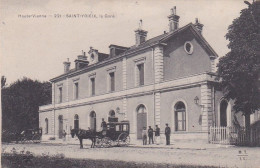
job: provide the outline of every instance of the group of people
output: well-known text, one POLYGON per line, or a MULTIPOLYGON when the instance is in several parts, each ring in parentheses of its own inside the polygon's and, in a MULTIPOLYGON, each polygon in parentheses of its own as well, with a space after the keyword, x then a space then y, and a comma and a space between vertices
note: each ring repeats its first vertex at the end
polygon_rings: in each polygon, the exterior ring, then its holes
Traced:
MULTIPOLYGON (((160 143, 160 129, 157 124, 154 131, 150 125, 148 130, 146 130, 146 127, 143 127, 142 136, 143 141, 143 145, 147 145, 147 136, 149 139, 149 144, 154 144, 154 135, 155 137, 155 142, 158 146, 160 143)), ((166 123, 165 131, 166 141, 166 145, 170 145, 170 138, 171 130, 169 126, 168 127, 168 123, 166 123)), ((103 131, 106 131, 107 129, 107 124, 104 119, 103 117, 102 120, 101 127, 103 131)))
MULTIPOLYGON (((147 145, 147 136, 149 139, 149 144, 154 144, 154 134, 155 136, 155 141, 158 146, 160 143, 160 129, 157 124, 155 130, 155 132, 151 127, 150 125, 148 130, 146 130, 146 127, 143 127, 142 136, 143 141, 143 145, 147 145)), ((171 130, 167 123, 166 124, 165 131, 166 141, 166 145, 170 145, 170 136, 171 130)))

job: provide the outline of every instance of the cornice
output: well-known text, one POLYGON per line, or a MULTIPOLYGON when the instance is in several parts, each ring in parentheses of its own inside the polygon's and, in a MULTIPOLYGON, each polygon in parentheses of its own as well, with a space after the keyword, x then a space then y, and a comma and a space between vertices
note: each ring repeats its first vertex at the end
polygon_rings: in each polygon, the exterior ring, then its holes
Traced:
POLYGON ((133 88, 125 90, 122 90, 118 92, 110 93, 102 95, 98 95, 94 97, 90 97, 79 100, 81 101, 72 102, 74 101, 67 102, 60 104, 56 104, 56 105, 55 109, 53 105, 48 105, 51 107, 40 110, 39 111, 39 112, 43 112, 60 109, 69 108, 80 106, 93 104, 110 101, 119 100, 125 98, 129 98, 142 96, 151 94, 159 92, 167 92, 175 90, 184 89, 186 88, 197 87, 201 85, 208 84, 215 82, 213 78, 214 74, 210 73, 201 73, 203 74, 199 74, 187 77, 169 81, 165 81, 161 83, 154 84, 148 85, 141 87, 133 88), (108 94, 113 94, 109 97, 108 94), (90 100, 89 100, 90 98, 95 100, 90 100), (98 96, 101 98, 97 98, 98 96))

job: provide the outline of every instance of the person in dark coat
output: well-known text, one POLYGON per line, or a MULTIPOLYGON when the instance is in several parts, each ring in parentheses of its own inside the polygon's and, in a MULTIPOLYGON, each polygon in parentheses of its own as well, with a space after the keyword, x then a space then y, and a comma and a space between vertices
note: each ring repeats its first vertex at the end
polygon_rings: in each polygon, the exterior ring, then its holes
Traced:
POLYGON ((153 128, 152 130, 151 126, 149 126, 148 133, 149 140, 149 144, 150 144, 152 140, 152 144, 154 144, 153 137, 153 128))
POLYGON ((159 129, 158 125, 156 125, 155 132, 155 140, 157 145, 161 144, 160 143, 160 127, 159 129))
POLYGON ((165 132, 166 140, 166 145, 170 145, 170 138, 171 130, 167 123, 166 124, 165 132))
POLYGON ((107 129, 107 124, 104 119, 103 117, 102 120, 101 126, 103 131, 106 131, 107 129))

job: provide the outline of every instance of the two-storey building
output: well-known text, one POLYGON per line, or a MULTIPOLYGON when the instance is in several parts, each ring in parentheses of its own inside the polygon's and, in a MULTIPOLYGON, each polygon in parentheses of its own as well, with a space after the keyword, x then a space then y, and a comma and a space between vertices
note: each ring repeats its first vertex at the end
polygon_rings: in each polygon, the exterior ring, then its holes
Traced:
MULTIPOLYGON (((101 120, 103 118, 107 121, 109 116, 115 116, 122 120, 129 120, 130 126, 131 139, 140 139, 143 127, 159 125, 163 134, 166 122, 171 128, 174 139, 196 139, 207 140, 209 127, 213 125, 218 126, 228 126, 232 125, 233 116, 230 103, 223 99, 222 93, 218 87, 215 78, 215 59, 219 56, 202 36, 203 26, 196 18, 195 24, 191 23, 179 28, 179 17, 176 13, 176 8, 172 8, 169 17, 169 31, 153 38, 147 40, 147 31, 143 30, 141 25, 135 32, 135 44, 130 47, 126 47, 115 45, 110 45, 110 54, 100 53, 98 50, 91 47, 87 54, 84 52, 75 59, 75 68, 71 70, 69 61, 64 62, 64 73, 50 80, 52 83, 52 104, 45 106, 41 106, 39 112, 39 124, 43 129, 43 138, 52 137, 61 138, 63 129, 69 134, 72 128, 76 128, 100 130, 101 120)), ((237 118, 242 122, 242 117, 237 118)))

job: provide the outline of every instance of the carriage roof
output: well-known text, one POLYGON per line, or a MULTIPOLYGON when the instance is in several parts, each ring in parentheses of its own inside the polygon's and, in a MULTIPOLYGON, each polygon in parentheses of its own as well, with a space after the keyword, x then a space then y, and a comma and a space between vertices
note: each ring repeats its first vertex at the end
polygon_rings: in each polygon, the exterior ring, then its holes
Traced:
POLYGON ((127 120, 122 120, 124 121, 116 122, 110 122, 106 124, 110 125, 129 125, 129 121, 127 120))

